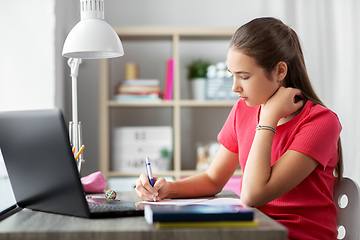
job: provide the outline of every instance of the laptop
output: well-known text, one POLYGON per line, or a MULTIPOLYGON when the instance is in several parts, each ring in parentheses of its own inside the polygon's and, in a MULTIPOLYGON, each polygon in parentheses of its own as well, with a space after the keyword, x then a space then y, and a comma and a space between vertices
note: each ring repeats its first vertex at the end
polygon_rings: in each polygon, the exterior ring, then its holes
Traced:
POLYGON ((0 112, 0 146, 17 205, 19 208, 27 208, 40 211, 89 218, 121 217, 130 216, 144 216, 144 209, 137 209, 134 202, 118 200, 108 201, 105 198, 101 199, 93 198, 87 199, 83 188, 71 148, 67 130, 62 113, 59 109, 49 109, 45 110, 30 110, 22 111, 0 112))
MULTIPOLYGON (((16 208, 16 204, 12 191, 9 180, 7 177, 7 173, 6 176, 2 175, 0 175, 0 190, 1 188, 0 195, 0 221, 5 218, 7 213, 12 212, 12 210, 16 208)), ((0 151, 0 165, 3 164, 3 161, 2 156, 0 151)))

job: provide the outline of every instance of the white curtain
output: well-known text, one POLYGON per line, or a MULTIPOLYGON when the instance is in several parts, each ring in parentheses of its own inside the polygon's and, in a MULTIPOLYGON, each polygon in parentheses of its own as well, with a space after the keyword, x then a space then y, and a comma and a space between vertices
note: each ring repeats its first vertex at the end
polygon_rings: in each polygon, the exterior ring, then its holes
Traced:
POLYGON ((360 94, 360 86, 359 81, 360 67, 359 62, 360 50, 359 46, 360 40, 360 18, 359 14, 360 6, 360 1, 354 0, 302 0, 292 1, 284 0, 268 1, 264 0, 264 4, 271 5, 270 12, 276 15, 295 30, 298 34, 302 43, 307 66, 310 77, 315 89, 322 100, 330 109, 337 113, 342 124, 343 128, 341 135, 344 159, 344 176, 348 176, 360 184, 360 107, 358 104, 358 97, 360 94), (282 8, 277 8, 280 4, 282 8))

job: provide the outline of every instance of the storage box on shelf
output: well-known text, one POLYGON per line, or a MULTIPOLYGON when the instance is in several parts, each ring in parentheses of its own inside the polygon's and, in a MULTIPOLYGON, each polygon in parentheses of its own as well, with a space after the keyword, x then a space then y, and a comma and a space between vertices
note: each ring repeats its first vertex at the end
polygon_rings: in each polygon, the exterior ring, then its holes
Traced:
MULTIPOLYGON (((112 166, 112 140, 113 132, 116 128, 124 126, 170 126, 173 130, 173 157, 170 171, 159 171, 154 175, 173 177, 179 179, 196 173, 196 155, 195 146, 197 142, 216 141, 216 135, 220 130, 235 100, 215 100, 197 101, 189 99, 188 88, 188 81, 186 77, 186 64, 192 60, 201 57, 216 61, 220 61, 226 58, 227 49, 230 38, 236 29, 231 28, 169 28, 147 27, 114 28, 121 38, 125 51, 125 55, 121 59, 101 60, 100 93, 100 169, 106 177, 137 177, 139 172, 116 172, 112 166), (119 102, 114 100, 114 88, 124 75, 124 65, 128 62, 139 62, 140 77, 160 79, 161 85, 163 89, 166 69, 166 62, 170 57, 174 60, 173 76, 173 89, 172 100, 164 100, 157 102, 138 101, 134 102, 119 102), (210 45, 219 42, 223 45, 216 51, 210 45), (151 47, 143 48, 147 43, 151 47), (187 145, 191 144, 191 150, 187 145)), ((241 176, 241 169, 233 175, 241 176)))

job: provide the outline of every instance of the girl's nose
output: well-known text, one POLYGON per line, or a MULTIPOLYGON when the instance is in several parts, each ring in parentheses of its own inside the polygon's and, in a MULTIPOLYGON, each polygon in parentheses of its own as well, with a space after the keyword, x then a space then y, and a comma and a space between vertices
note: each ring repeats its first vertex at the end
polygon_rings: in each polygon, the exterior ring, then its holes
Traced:
POLYGON ((243 90, 239 83, 237 83, 237 82, 234 77, 233 85, 232 86, 232 90, 233 92, 237 92, 241 93, 243 90))

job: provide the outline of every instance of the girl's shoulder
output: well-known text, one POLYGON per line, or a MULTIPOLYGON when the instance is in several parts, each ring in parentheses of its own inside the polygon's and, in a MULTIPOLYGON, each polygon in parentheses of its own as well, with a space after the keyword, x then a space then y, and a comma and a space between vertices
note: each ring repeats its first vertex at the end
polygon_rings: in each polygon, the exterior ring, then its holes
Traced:
POLYGON ((309 115, 322 115, 337 118, 338 120, 338 117, 336 113, 330 109, 325 107, 318 104, 316 104, 308 100, 305 105, 305 108, 306 106, 309 112, 309 115))
POLYGON ((303 110, 303 114, 302 118, 307 121, 327 122, 341 126, 340 121, 337 114, 333 111, 330 109, 325 107, 318 104, 316 104, 308 100, 305 105, 303 110))

